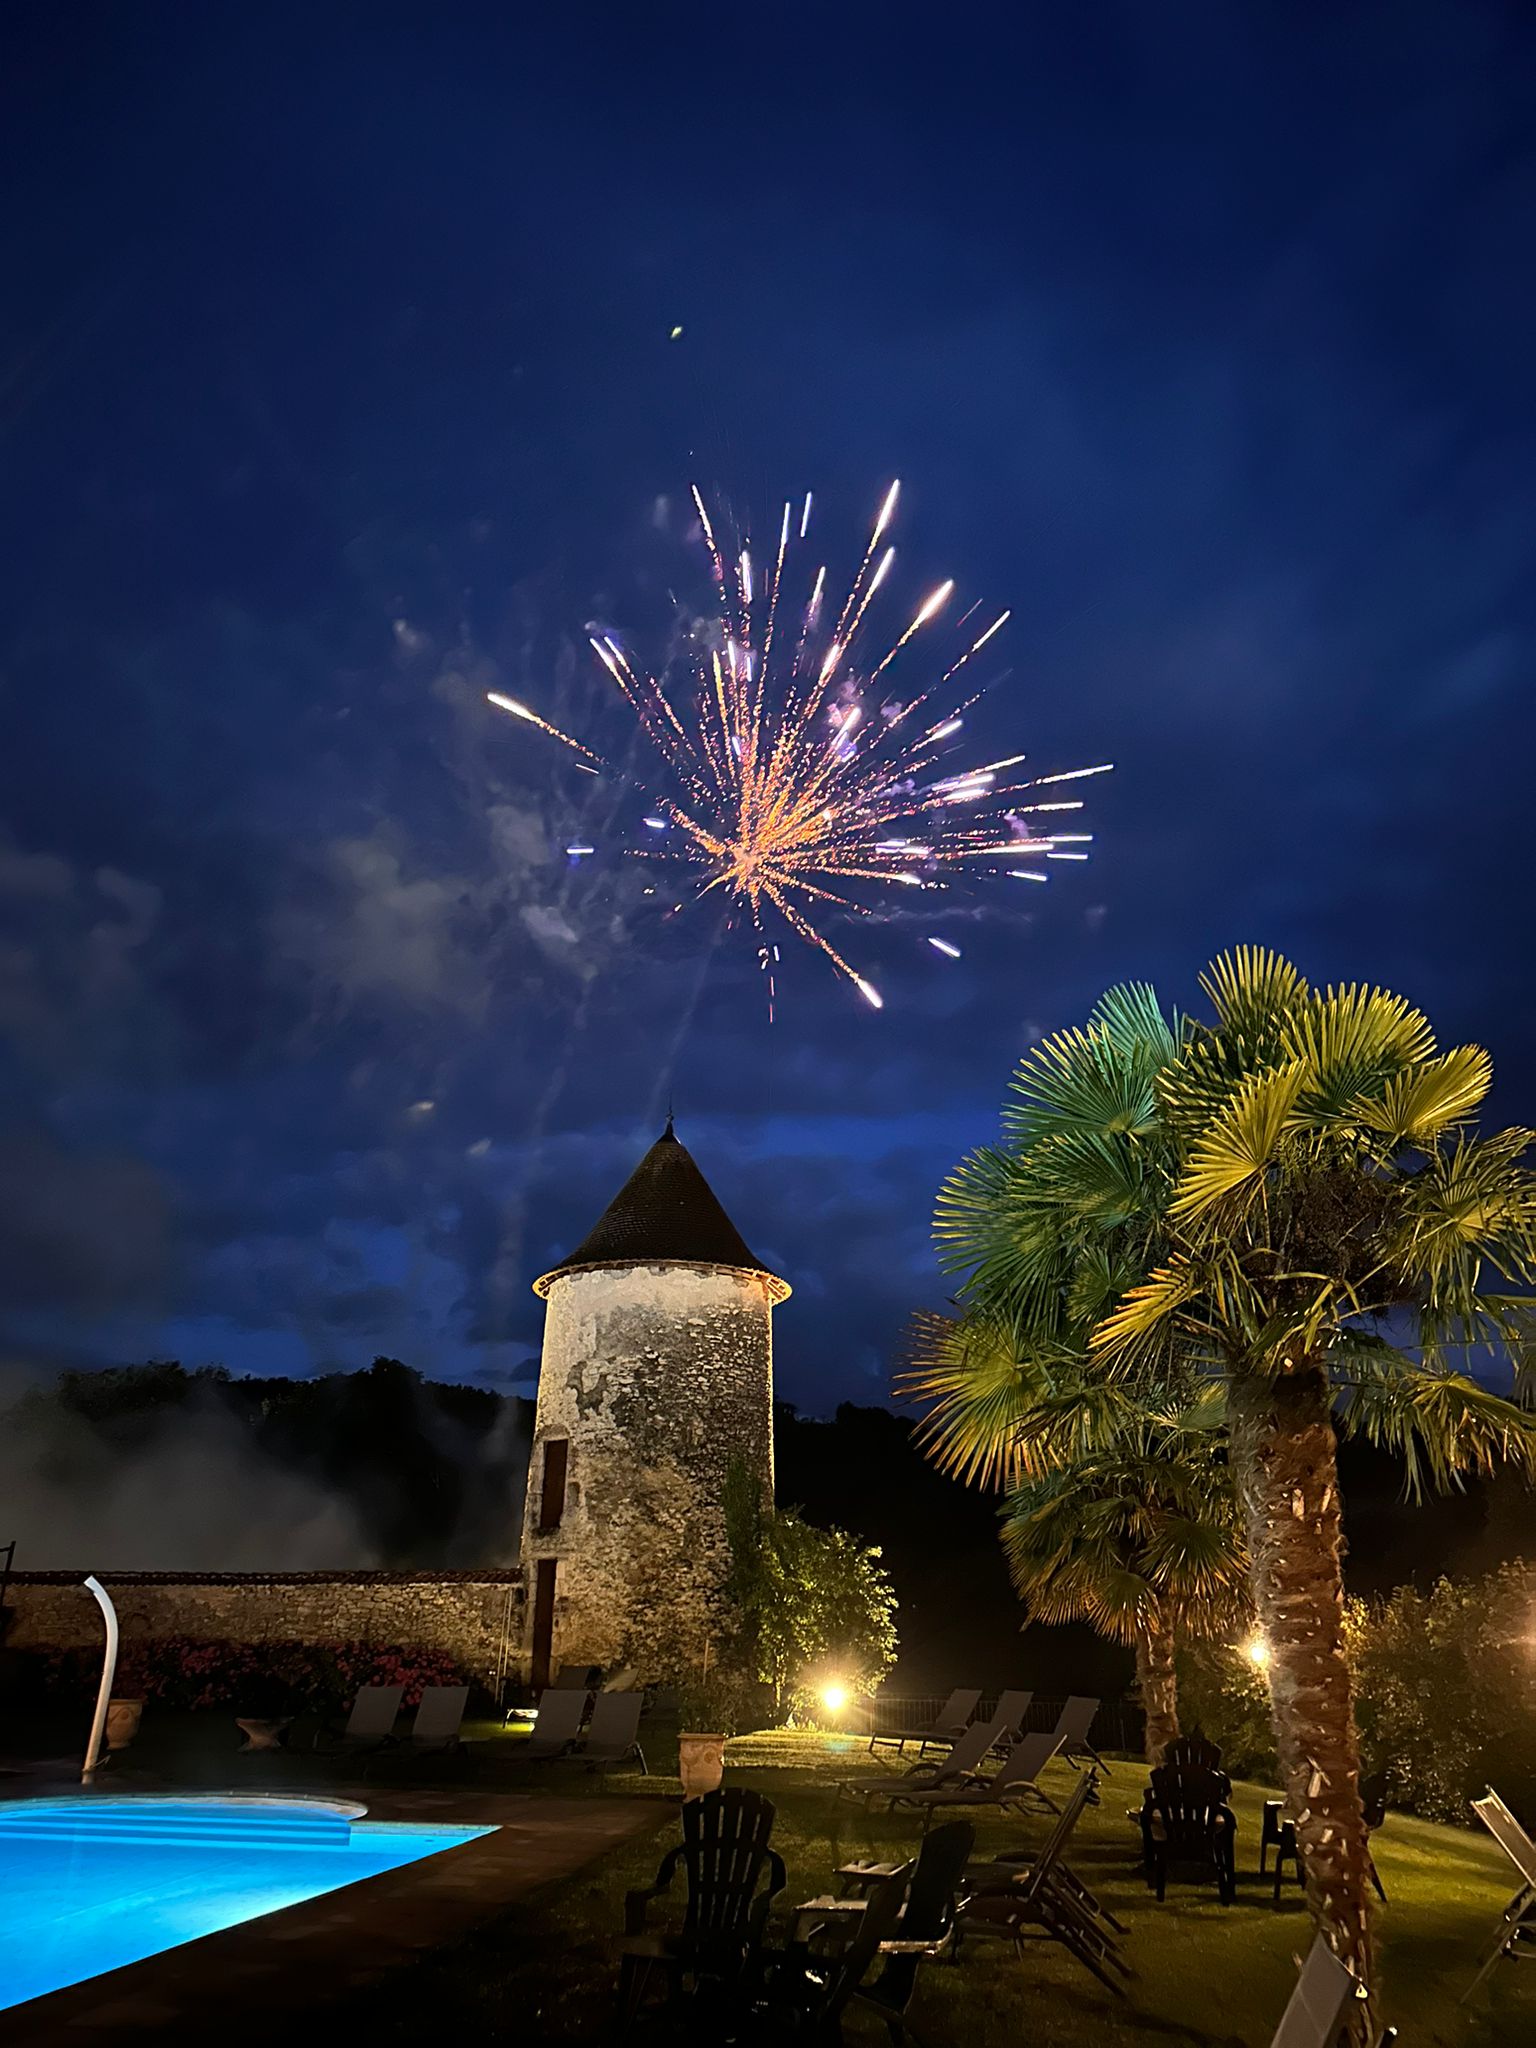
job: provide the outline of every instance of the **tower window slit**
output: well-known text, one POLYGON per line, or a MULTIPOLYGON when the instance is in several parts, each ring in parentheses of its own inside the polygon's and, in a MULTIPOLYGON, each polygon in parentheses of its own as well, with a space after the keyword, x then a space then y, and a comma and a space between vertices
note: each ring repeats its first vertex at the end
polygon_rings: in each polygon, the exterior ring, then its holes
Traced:
POLYGON ((538 1529, 542 1535, 559 1529, 565 1508, 569 1443, 564 1437, 545 1440, 538 1529))

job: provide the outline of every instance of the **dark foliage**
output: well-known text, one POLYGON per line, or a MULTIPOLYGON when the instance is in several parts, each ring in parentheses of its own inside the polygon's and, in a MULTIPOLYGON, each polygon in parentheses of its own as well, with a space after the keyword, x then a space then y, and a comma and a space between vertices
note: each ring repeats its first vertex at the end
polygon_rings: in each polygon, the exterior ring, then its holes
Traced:
MULTIPOLYGON (((42 1421, 50 1409, 125 1457, 151 1452, 181 1421, 213 1415, 231 1424, 260 1456, 303 1476, 350 1506, 382 1565, 421 1566, 495 1562, 515 1556, 520 1534, 521 1495, 533 1404, 483 1387, 432 1382, 397 1360, 379 1357, 367 1371, 308 1379, 233 1377, 220 1367, 187 1370, 174 1361, 62 1375, 51 1389, 33 1391, 14 1410, 17 1423, 42 1421)), ((49 1476, 68 1485, 71 1438, 40 1432, 60 1469, 49 1476)))

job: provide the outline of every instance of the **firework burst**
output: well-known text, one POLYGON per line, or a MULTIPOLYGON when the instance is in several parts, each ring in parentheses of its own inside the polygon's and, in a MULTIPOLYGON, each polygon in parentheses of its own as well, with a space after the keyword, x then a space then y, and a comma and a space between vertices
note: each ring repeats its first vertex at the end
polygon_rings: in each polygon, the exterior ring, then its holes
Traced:
MULTIPOLYGON (((966 714, 982 693, 965 672, 1007 622, 1007 610, 976 630, 977 605, 955 622, 946 654, 906 693, 899 682, 943 629, 955 588, 946 581, 924 598, 901 631, 866 658, 870 612, 894 562, 894 548, 882 544, 896 512, 899 483, 884 497, 855 575, 833 618, 824 565, 789 587, 810 529, 812 500, 785 506, 765 574, 745 542, 724 552, 707 506, 695 486, 692 496, 713 577, 716 615, 693 638, 694 653, 658 677, 636 663, 613 634, 593 635, 590 644, 655 749, 661 773, 640 785, 649 805, 633 855, 681 865, 701 898, 722 891, 750 915, 773 1006, 774 915, 823 956, 877 1009, 883 998, 821 928, 829 916, 871 914, 870 893, 892 889, 936 892, 994 877, 1043 884, 1049 860, 1085 860, 1092 835, 1054 829, 1083 806, 1056 786, 1109 771, 1110 763, 1021 779, 1022 753, 970 767, 959 765, 966 714)), ((572 750, 588 773, 610 769, 601 756, 521 703, 493 691, 488 700, 572 750)), ((950 960, 960 948, 932 936, 927 943, 950 960)))

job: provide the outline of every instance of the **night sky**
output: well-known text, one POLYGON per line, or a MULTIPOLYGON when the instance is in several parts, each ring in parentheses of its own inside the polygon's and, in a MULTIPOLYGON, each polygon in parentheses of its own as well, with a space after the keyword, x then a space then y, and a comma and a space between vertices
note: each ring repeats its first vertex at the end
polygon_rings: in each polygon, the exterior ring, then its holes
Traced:
POLYGON ((950 1163, 990 1133, 1012 1063, 1115 979, 1147 976, 1185 1003, 1210 952, 1247 939, 1286 948, 1313 977, 1384 980, 1495 1054, 1499 1115, 1536 1121, 1530 909, 1536 310, 1536 52, 1521 7, 1174 5, 902 10, 84 6, 7 9, 0 114, 5 261, 0 364, 0 1362, 32 1370, 160 1357, 300 1374, 395 1355, 431 1374, 529 1389, 541 1312, 528 1283, 582 1236, 675 1103, 679 1128, 752 1247, 796 1287, 777 1324, 780 1393, 814 1412, 882 1396, 905 1316, 944 1297, 927 1243, 934 1190, 950 1163), (1025 747, 1042 768, 1113 758, 1118 772, 1088 787, 1096 859, 1030 889, 837 931, 887 995, 878 1015, 807 951, 788 951, 771 1029, 750 938, 705 913, 661 922, 623 855, 614 796, 482 701, 496 687, 611 738, 611 693, 583 643, 590 620, 645 637, 700 568, 684 505, 692 480, 767 531, 784 496, 814 489, 826 544, 848 569, 888 481, 902 477, 902 602, 947 576, 1012 616, 1003 681, 974 720, 980 759, 1025 747))

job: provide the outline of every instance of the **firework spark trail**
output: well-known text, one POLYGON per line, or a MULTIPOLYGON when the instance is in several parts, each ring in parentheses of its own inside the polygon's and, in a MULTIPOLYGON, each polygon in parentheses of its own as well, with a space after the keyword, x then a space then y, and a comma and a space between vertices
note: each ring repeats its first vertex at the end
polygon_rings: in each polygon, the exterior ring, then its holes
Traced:
MULTIPOLYGON (((902 654, 941 619, 955 588, 948 580, 931 592, 877 661, 860 660, 859 638, 896 553, 880 546, 896 510, 900 486, 891 484, 829 635, 822 636, 826 567, 817 570, 788 662, 773 660, 791 555, 808 534, 812 500, 807 493, 796 532, 792 504, 785 502, 771 570, 755 571, 749 544, 736 546, 731 570, 698 486, 691 493, 710 563, 716 610, 707 650, 684 664, 681 683, 636 665, 613 634, 593 632, 591 645, 660 760, 660 783, 624 777, 647 795, 646 844, 627 849, 637 856, 679 862, 693 871, 696 898, 720 891, 750 915, 773 1006, 777 952, 764 912, 776 911, 797 937, 822 954, 878 1009, 883 998, 816 922, 821 911, 868 915, 872 906, 844 892, 849 883, 937 890, 984 875, 1044 883, 1046 871, 1001 865, 1027 852, 1052 861, 1084 862, 1093 836, 1032 823, 1037 814, 1080 811, 1082 800, 1034 795, 1047 787, 1109 772, 1108 762, 1014 781, 1000 780, 1026 761, 1023 752, 945 772, 979 688, 956 703, 947 687, 1008 622, 1006 609, 972 639, 979 600, 968 605, 954 627, 968 638, 937 678, 899 701, 875 686, 902 654), (758 610, 763 614, 761 647, 755 645, 758 610)), ((603 768, 602 757, 510 697, 491 692, 489 700, 603 768)), ((929 936, 927 944, 948 959, 961 957, 949 942, 929 936)))

